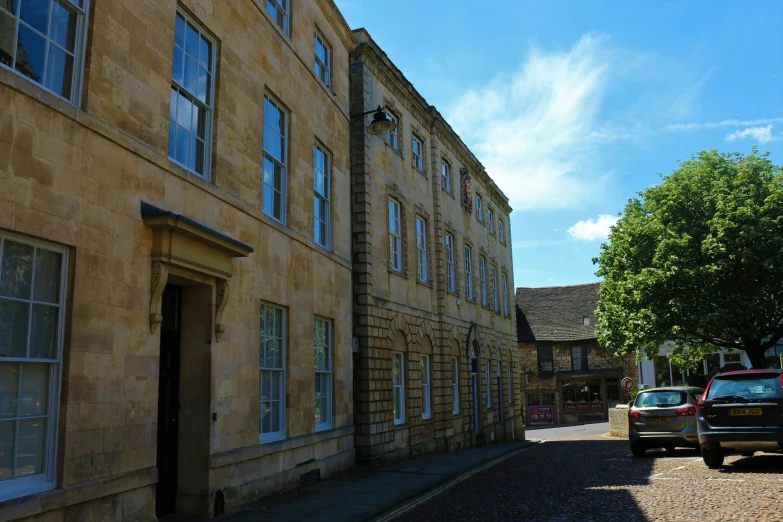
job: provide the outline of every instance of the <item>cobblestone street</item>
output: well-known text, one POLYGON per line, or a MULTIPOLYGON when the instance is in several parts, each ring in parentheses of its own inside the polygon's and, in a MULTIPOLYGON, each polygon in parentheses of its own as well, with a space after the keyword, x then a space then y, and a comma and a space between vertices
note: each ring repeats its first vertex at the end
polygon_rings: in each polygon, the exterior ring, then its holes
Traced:
POLYGON ((626 440, 610 438, 595 432, 607 425, 601 423, 591 430, 561 435, 558 430, 528 431, 528 439, 547 438, 545 442, 478 473, 397 517, 395 521, 512 520, 541 521, 783 521, 783 456, 757 453, 752 459, 734 455, 728 457, 723 470, 709 470, 694 450, 678 449, 672 453, 650 450, 646 458, 632 458, 626 440))

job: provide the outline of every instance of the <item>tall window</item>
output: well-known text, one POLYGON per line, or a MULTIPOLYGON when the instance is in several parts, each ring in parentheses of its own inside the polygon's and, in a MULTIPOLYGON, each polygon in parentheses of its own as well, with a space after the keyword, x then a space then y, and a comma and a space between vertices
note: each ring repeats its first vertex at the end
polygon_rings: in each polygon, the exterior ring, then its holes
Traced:
POLYGON ((476 214, 478 221, 482 222, 482 224, 484 220, 483 216, 482 203, 482 198, 478 195, 476 195, 476 214))
POLYGON ((465 283, 466 299, 473 299, 472 278, 472 252, 470 247, 466 246, 464 247, 465 267, 465 283))
POLYGON ((579 345, 575 346, 571 346, 572 371, 587 371, 589 367, 588 368, 587 348, 584 346, 579 345))
POLYGON ((172 68, 172 83, 170 97, 170 112, 168 150, 168 157, 208 180, 211 152, 211 146, 214 76, 214 42, 190 19, 179 11, 176 15, 174 49, 172 68))
POLYGON ((497 275, 497 270, 495 267, 491 267, 491 271, 490 272, 491 276, 492 294, 492 307, 495 312, 499 312, 498 286, 497 275))
POLYGON ((315 32, 314 39, 314 51, 315 55, 314 60, 314 70, 316 74, 326 86, 331 86, 331 49, 324 38, 317 32, 315 32))
POLYGON ((430 355, 422 355, 420 360, 421 368, 422 396, 422 416, 425 420, 431 418, 431 395, 430 372, 430 355))
POLYGON ((486 280, 486 262, 484 256, 480 256, 480 267, 479 265, 480 273, 480 280, 481 302, 485 307, 488 303, 488 298, 486 280))
POLYGON ((459 383, 459 372, 458 357, 451 357, 452 373, 452 378, 451 382, 452 388, 453 414, 459 414, 460 410, 459 383))
POLYGON ((494 220, 493 211, 491 208, 487 209, 487 222, 488 228, 490 233, 494 234, 495 233, 494 226, 494 220))
POLYGON ((289 15, 288 11, 289 7, 289 0, 267 0, 266 3, 267 12, 284 33, 287 37, 289 33, 289 15))
POLYGON ((512 372, 511 363, 509 363, 508 368, 507 384, 508 390, 508 402, 509 404, 513 402, 513 376, 512 372))
POLYGON ((486 363, 486 382, 487 390, 486 388, 487 398, 487 405, 486 403, 487 408, 492 408, 492 397, 491 390, 492 386, 491 379, 491 374, 490 363, 488 360, 486 363))
POLYGON ((503 311, 504 315, 509 316, 509 305, 508 294, 507 275, 502 273, 502 280, 503 302, 503 311))
POLYGON ((397 116, 390 112, 388 112, 389 117, 395 124, 394 128, 387 133, 387 142, 390 146, 396 150, 399 150, 399 142, 398 138, 399 128, 399 121, 397 116))
POLYGON ((402 271, 402 247, 400 221, 400 203, 393 199, 389 199, 389 256, 391 268, 397 271, 402 271))
POLYGON ((539 373, 550 373, 554 372, 553 349, 551 345, 537 345, 538 365, 538 369, 539 373))
POLYGON ((315 411, 315 426, 317 430, 331 427, 332 392, 332 323, 328 319, 316 317, 314 323, 314 357, 315 379, 315 395, 314 399, 315 411))
POLYGON ((420 281, 427 282, 427 258, 426 235, 426 222, 421 217, 417 216, 416 219, 417 256, 417 276, 420 281))
POLYGON ((56 445, 59 407, 61 346, 64 315, 64 301, 66 281, 67 251, 53 246, 0 233, 0 500, 53 488, 55 484, 55 464, 53 456, 56 445))
POLYGON ((0 64, 11 69, 71 102, 76 102, 78 98, 82 43, 86 25, 85 21, 84 0, 59 1, 55 0, 27 0, 23 2, 6 0, 0 3, 0 64))
POLYGON ((450 170, 450 164, 444 161, 442 163, 442 187, 446 192, 451 193, 452 191, 451 177, 450 170))
POLYGON ((454 243, 453 236, 447 233, 445 237, 446 254, 447 268, 446 272, 447 278, 447 286, 449 290, 456 291, 454 259, 454 243))
POLYGON ((314 147, 314 240, 323 246, 329 248, 330 240, 330 156, 316 143, 314 147))
POLYGON ((392 359, 393 395, 393 414, 394 424, 401 424, 405 422, 405 389, 404 366, 404 357, 402 353, 396 352, 392 352, 392 359))
POLYGON ((285 222, 286 208, 287 166, 287 113, 275 102, 265 95, 264 102, 263 162, 263 183, 262 206, 264 212, 280 222, 285 222))
POLYGON ((269 304, 262 303, 260 318, 260 441, 274 440, 284 437, 285 431, 285 309, 269 304))
POLYGON ((498 219, 498 234, 499 240, 501 243, 505 243, 505 232, 504 223, 502 219, 498 219))
POLYGON ((423 150, 422 143, 416 136, 412 136, 412 154, 414 167, 418 170, 423 172, 423 150))

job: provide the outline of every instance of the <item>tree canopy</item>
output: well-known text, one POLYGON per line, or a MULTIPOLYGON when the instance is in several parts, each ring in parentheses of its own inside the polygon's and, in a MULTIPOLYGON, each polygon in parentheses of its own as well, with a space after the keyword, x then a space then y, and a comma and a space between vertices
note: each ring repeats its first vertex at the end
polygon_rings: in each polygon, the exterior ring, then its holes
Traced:
POLYGON ((642 350, 651 359, 666 340, 675 343, 674 362, 691 369, 708 354, 723 349, 744 349, 754 367, 765 367, 764 351, 776 344, 783 334, 783 168, 774 164, 754 147, 750 155, 704 151, 683 162, 657 186, 650 187, 629 201, 594 262, 598 265, 597 275, 603 277, 597 313, 598 340, 622 355, 642 350))

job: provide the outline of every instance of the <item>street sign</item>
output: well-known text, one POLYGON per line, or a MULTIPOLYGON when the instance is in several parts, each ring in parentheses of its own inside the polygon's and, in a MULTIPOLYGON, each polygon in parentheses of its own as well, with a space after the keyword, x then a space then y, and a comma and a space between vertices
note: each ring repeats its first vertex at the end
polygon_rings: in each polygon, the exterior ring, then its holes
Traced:
POLYGON ((634 384, 633 379, 629 377, 626 377, 622 379, 621 384, 622 388, 627 391, 631 390, 632 389, 634 384))

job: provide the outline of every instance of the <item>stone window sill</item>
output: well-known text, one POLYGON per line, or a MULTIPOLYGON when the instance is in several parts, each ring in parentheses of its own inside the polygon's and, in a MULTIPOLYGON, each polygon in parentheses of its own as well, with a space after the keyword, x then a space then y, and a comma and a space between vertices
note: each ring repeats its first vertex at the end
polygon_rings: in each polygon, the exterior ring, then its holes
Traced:
POLYGON ((452 295, 458 298, 460 297, 460 295, 459 291, 456 291, 448 289, 446 290, 447 294, 448 294, 452 295))
POLYGON ((385 146, 399 156, 404 159, 404 155, 401 149, 394 148, 394 147, 387 142, 384 137, 384 142, 385 146))
POLYGON ((423 281, 417 278, 416 280, 417 284, 424 286, 425 286, 431 289, 435 287, 434 286, 432 282, 428 281, 423 281))
POLYGON ((388 272, 404 278, 409 278, 409 274, 405 271, 401 271, 389 266, 388 268, 388 272))

